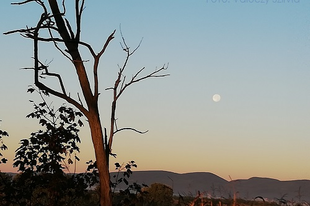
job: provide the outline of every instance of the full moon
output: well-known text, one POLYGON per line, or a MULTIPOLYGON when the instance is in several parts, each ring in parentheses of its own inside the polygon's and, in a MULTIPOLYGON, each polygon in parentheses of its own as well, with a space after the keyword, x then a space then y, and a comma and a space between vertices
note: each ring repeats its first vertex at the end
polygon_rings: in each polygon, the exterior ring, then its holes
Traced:
POLYGON ((221 96, 218 94, 214 94, 212 98, 214 102, 219 102, 221 100, 221 96))

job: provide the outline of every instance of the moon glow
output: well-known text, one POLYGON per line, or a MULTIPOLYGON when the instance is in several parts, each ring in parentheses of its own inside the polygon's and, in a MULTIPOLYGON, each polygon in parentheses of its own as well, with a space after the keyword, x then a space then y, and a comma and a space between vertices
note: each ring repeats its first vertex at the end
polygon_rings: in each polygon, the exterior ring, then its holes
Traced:
POLYGON ((214 102, 219 102, 221 100, 221 96, 218 94, 214 94, 212 98, 214 102))

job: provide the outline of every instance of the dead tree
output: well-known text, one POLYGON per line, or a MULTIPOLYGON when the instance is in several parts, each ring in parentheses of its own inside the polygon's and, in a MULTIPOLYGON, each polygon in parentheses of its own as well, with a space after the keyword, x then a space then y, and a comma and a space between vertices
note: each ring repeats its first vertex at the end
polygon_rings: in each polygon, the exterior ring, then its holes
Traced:
POLYGON ((127 129, 143 133, 133 128, 117 128, 115 114, 118 100, 125 90, 131 85, 146 79, 168 76, 162 72, 167 69, 166 65, 148 74, 143 75, 144 68, 137 71, 131 79, 127 80, 124 72, 131 55, 133 55, 140 45, 140 43, 136 49, 132 50, 128 47, 122 34, 122 48, 126 54, 123 65, 119 67, 118 75, 113 86, 107 90, 113 90, 113 95, 111 111, 111 118, 109 136, 105 135, 100 119, 99 113, 98 102, 99 93, 98 88, 99 82, 97 73, 100 59, 105 52, 109 44, 114 39, 115 30, 110 34, 103 45, 102 49, 97 54, 94 50, 91 45, 85 42, 80 39, 81 29, 81 19, 84 7, 84 0, 75 0, 75 31, 73 31, 72 23, 65 18, 66 12, 65 0, 62 0, 60 5, 60 0, 26 0, 16 3, 11 3, 14 5, 21 5, 30 3, 34 3, 42 8, 42 13, 37 23, 34 27, 28 27, 7 32, 4 34, 19 33, 24 37, 33 40, 33 54, 34 66, 26 69, 32 69, 34 73, 34 84, 42 91, 60 98, 68 102, 73 105, 85 115, 88 121, 95 153, 96 161, 99 173, 100 185, 100 206, 112 206, 110 183, 109 168, 109 156, 112 150, 113 136, 118 132, 127 129), (78 94, 76 98, 71 97, 66 89, 65 84, 62 79, 62 74, 51 72, 49 67, 41 62, 39 56, 40 43, 52 43, 72 64, 77 76, 82 95, 78 94), (92 87, 86 71, 85 62, 81 56, 80 47, 86 47, 93 59, 92 71, 93 85, 92 87), (57 89, 49 84, 40 77, 56 78, 60 87, 57 89), (40 32, 49 35, 43 36, 39 36, 40 32))

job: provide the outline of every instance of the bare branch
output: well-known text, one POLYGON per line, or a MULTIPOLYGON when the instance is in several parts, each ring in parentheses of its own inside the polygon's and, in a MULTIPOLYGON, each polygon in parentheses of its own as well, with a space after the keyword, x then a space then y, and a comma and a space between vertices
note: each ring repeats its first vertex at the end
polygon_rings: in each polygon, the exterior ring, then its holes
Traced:
POLYGON ((132 78, 131 81, 125 84, 124 87, 121 88, 117 96, 117 98, 119 98, 123 92, 124 92, 126 88, 133 84, 149 78, 159 78, 163 77, 170 76, 170 74, 158 74, 161 72, 165 70, 167 70, 168 66, 162 65, 164 66, 146 75, 139 78, 137 78, 140 73, 144 70, 144 67, 137 72, 132 78))
MULTIPOLYGON (((52 73, 47 70, 47 67, 40 62, 38 56, 39 42, 45 41, 46 42, 53 42, 56 49, 57 49, 74 64, 77 70, 78 75, 80 82, 83 82, 83 87, 81 83, 82 90, 87 103, 87 106, 90 106, 88 100, 92 102, 93 96, 89 84, 86 72, 81 57, 77 48, 79 44, 86 46, 94 57, 96 56, 90 45, 83 42, 76 41, 74 38, 74 34, 69 22, 62 16, 66 13, 65 0, 62 0, 63 14, 59 9, 58 5, 57 0, 48 0, 49 4, 52 11, 52 15, 48 13, 47 9, 44 4, 42 0, 32 0, 39 4, 43 8, 43 12, 40 19, 35 27, 31 28, 21 29, 9 31, 3 34, 19 33, 24 37, 33 39, 34 45, 34 67, 35 85, 39 88, 66 100, 78 107, 86 116, 85 112, 87 111, 83 106, 83 105, 72 99, 66 94, 65 88, 62 80, 60 74, 52 73), (42 75, 38 72, 43 69, 45 69, 43 75, 57 77, 60 84, 61 92, 52 89, 42 83, 39 78, 42 75), (48 29, 49 34, 50 38, 39 37, 39 31, 44 29, 48 29), (60 42, 64 43, 70 56, 61 49, 58 44, 60 42), (62 38, 55 38, 52 32, 53 30, 59 33, 62 38)), ((14 4, 18 5, 25 4, 33 1, 31 0, 27 0, 25 1, 14 4)), ((82 2, 80 13, 81 14, 84 3, 84 0, 82 2)))
POLYGON ((63 94, 67 96, 65 88, 62 80, 61 75, 60 75, 56 73, 50 73, 48 70, 48 66, 44 65, 43 63, 38 60, 41 65, 41 68, 45 70, 45 74, 44 72, 43 75, 52 76, 56 77, 56 79, 57 77, 60 84, 63 94))
MULTIPOLYGON (((61 78, 59 79, 62 89, 63 93, 59 92, 48 87, 44 84, 39 81, 39 72, 42 68, 42 64, 39 60, 38 55, 39 50, 38 41, 39 43, 38 37, 39 31, 41 28, 42 23, 46 20, 47 16, 45 13, 43 13, 33 32, 34 48, 34 77, 35 85, 40 89, 48 93, 50 93, 65 100, 70 103, 77 107, 79 110, 87 116, 87 110, 81 105, 73 99, 66 95, 63 84, 61 78)), ((57 74, 50 74, 51 76, 55 76, 59 78, 57 74)))
POLYGON ((65 14, 66 12, 65 0, 62 0, 62 6, 64 10, 62 14, 65 14))
POLYGON ((114 35, 116 31, 117 30, 114 30, 107 39, 103 47, 99 53, 97 54, 97 58, 100 58, 105 51, 108 45, 113 38, 114 40, 114 35))
POLYGON ((133 75, 131 82, 132 81, 137 78, 137 76, 146 68, 145 67, 141 68, 135 75, 133 75))
POLYGON ((76 0, 75 8, 76 12, 76 24, 77 28, 76 35, 75 39, 78 41, 80 41, 81 25, 81 21, 82 13, 84 9, 84 2, 86 1, 82 0, 81 6, 79 8, 79 1, 81 0, 76 0))
POLYGON ((76 31, 76 35, 75 37, 76 41, 79 41, 80 37, 81 25, 81 15, 79 9, 80 11, 79 6, 79 0, 76 0, 75 3, 75 7, 76 23, 76 27, 77 27, 76 31))
POLYGON ((30 69, 34 70, 36 68, 32 68, 26 67, 25 68, 21 68, 19 69, 30 70, 30 69))
POLYGON ((140 131, 136 129, 132 128, 122 128, 117 130, 113 133, 115 136, 116 133, 124 130, 130 130, 136 132, 140 134, 144 134, 148 132, 148 130, 144 131, 140 131))
POLYGON ((121 86, 121 88, 123 88, 126 81, 126 76, 124 76, 123 79, 121 86))
MULTIPOLYGON (((45 40, 51 41, 53 42, 56 49, 60 51, 63 55, 64 56, 71 61, 74 61, 58 46, 57 42, 65 42, 62 39, 53 37, 53 32, 52 34, 51 28, 48 28, 48 31, 51 38, 45 39, 40 39, 40 41, 47 41, 45 40)), ((75 36, 73 35, 75 34, 71 33, 72 36, 75 36)), ((70 26, 69 23, 68 21, 68 26, 70 26)), ((70 29, 72 33, 71 26, 70 28, 70 29)))
POLYGON ((28 0, 21 2, 11 3, 11 5, 20 5, 28 3, 34 1, 35 2, 38 0, 28 0))
POLYGON ((80 41, 79 40, 79 44, 80 44, 88 48, 90 52, 95 59, 96 55, 94 51, 91 46, 87 43, 80 41))
POLYGON ((71 26, 68 20, 65 18, 66 25, 69 31, 71 38, 72 39, 74 39, 74 34, 71 26))
MULTIPOLYGON (((98 88, 98 70, 99 62, 100 58, 105 51, 110 42, 111 41, 113 40, 116 30, 114 30, 107 39, 102 49, 94 58, 93 74, 94 76, 94 94, 95 98, 98 98, 98 93, 99 95, 98 88)), ((89 48, 91 48, 90 45, 89 48)), ((93 49, 89 50, 92 51, 92 50, 93 49)))
MULTIPOLYGON (((108 88, 105 90, 113 90, 113 99, 111 107, 110 129, 109 142, 108 146, 110 151, 112 150, 113 137, 116 132, 124 130, 125 129, 117 129, 115 115, 116 115, 116 111, 117 101, 122 94, 129 86, 133 84, 141 81, 145 79, 151 78, 164 77, 169 76, 169 74, 161 74, 161 72, 165 70, 169 67, 164 65, 164 66, 144 76, 140 77, 138 76, 144 71, 145 67, 141 68, 138 72, 136 72, 128 83, 126 83, 126 77, 124 74, 125 68, 126 68, 131 55, 133 55, 137 50, 140 46, 142 42, 142 39, 136 48, 132 51, 130 51, 130 49, 126 42, 122 32, 121 33, 122 41, 121 46, 123 50, 126 54, 126 57, 122 66, 123 67, 119 67, 119 71, 113 87, 108 88)), ((125 128, 131 130, 138 131, 138 130, 131 128, 125 128)))
POLYGON ((29 28, 25 29, 21 29, 13 30, 6 32, 2 33, 5 35, 16 33, 31 33, 36 29, 34 28, 29 28))
POLYGON ((133 55, 140 46, 142 44, 143 38, 142 38, 136 48, 131 52, 129 52, 130 48, 130 46, 129 48, 126 42, 122 32, 121 27, 120 28, 120 32, 123 44, 121 42, 120 44, 122 48, 129 56, 133 55), (124 43, 124 47, 123 45, 124 43))
POLYGON ((80 97, 79 93, 77 93, 78 98, 81 105, 83 106, 83 104, 80 97))
MULTIPOLYGON (((70 41, 70 36, 68 30, 66 26, 65 21, 63 18, 64 13, 61 13, 59 9, 58 4, 56 0, 49 0, 50 7, 54 16, 53 16, 57 25, 58 29, 60 33, 59 33, 60 35, 67 44, 66 40, 67 41, 70 41)), ((68 49, 72 47, 72 45, 65 44, 68 46, 68 49)), ((65 6, 64 9, 65 11, 65 6)), ((64 7, 64 4, 63 5, 64 7)))
MULTIPOLYGON (((28 28, 28 27, 25 29, 18 29, 9 31, 2 33, 5 35, 16 33, 20 33, 22 36, 23 32, 24 34, 25 32, 24 37, 28 38, 32 38, 33 40, 33 34, 36 28, 32 27, 28 28)), ((47 25, 42 25, 41 24, 40 29, 49 29, 58 31, 57 28, 47 25)), ((40 39, 39 39, 40 41, 42 40, 40 39)), ((42 36, 41 38, 43 39, 42 36)))
MULTIPOLYGON (((49 33, 51 37, 49 38, 38 37, 36 38, 40 41, 49 42, 54 42, 55 47, 65 56, 72 61, 72 59, 67 55, 58 47, 57 42, 61 42, 64 43, 64 40, 60 38, 54 37, 53 36, 51 32, 49 32, 49 33)), ((30 33, 30 31, 35 30, 35 28, 32 28, 28 29, 22 29, 9 31, 4 33, 6 35, 14 33, 25 33, 29 32, 30 33)), ((87 43, 80 41, 78 43, 83 46, 87 47, 89 50, 89 51, 94 58, 96 57, 96 55, 94 51, 91 46, 87 43)), ((34 37, 32 34, 27 34, 25 35, 21 34, 23 37, 28 38, 34 39, 34 37)), ((53 29, 51 28, 50 28, 48 29, 53 29)))

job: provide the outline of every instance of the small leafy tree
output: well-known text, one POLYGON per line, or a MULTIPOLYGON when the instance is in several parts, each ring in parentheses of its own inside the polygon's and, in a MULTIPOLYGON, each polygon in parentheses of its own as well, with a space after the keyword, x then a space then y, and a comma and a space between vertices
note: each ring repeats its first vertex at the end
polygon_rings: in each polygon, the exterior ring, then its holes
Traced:
MULTIPOLYGON (((84 125, 80 119, 83 113, 75 111, 71 108, 63 106, 56 110, 48 104, 42 96, 42 92, 38 91, 42 99, 41 103, 37 104, 32 101, 35 110, 25 117, 38 119, 40 125, 46 129, 31 133, 31 137, 28 139, 22 139, 19 147, 16 151, 13 167, 18 167, 19 171, 25 171, 29 170, 35 172, 49 173, 54 174, 63 173, 63 169, 68 169, 67 165, 73 164, 73 159, 79 161, 79 157, 75 154, 80 151, 77 145, 80 141, 78 134, 79 130, 78 127, 84 125)), ((32 93, 35 89, 31 87, 27 90, 32 93)))
MULTIPOLYGON (((142 186, 147 188, 147 185, 143 184, 134 183, 130 184, 128 180, 132 174, 132 168, 138 166, 134 161, 130 161, 124 164, 115 163, 115 170, 117 171, 111 174, 111 179, 112 197, 113 205, 119 205, 123 206, 130 205, 136 205, 137 201, 140 196, 138 195, 142 193, 142 186), (125 183, 125 188, 123 187, 125 183)), ((96 163, 91 160, 87 162, 88 166, 87 169, 87 173, 83 174, 86 182, 88 182, 90 186, 95 186, 98 182, 98 169, 96 163)), ((97 192, 99 188, 97 186, 96 190, 97 192)))
MULTIPOLYGON (((64 170, 70 171, 68 166, 79 160, 77 154, 80 148, 76 145, 81 141, 78 135, 79 129, 77 128, 83 125, 81 119, 82 113, 69 108, 64 105, 55 110, 52 106, 47 103, 43 97, 42 92, 38 91, 42 99, 41 103, 37 104, 32 101, 35 110, 26 116, 30 118, 38 119, 40 125, 44 128, 32 133, 29 139, 21 139, 20 146, 16 151, 13 166, 18 168, 21 173, 15 177, 10 187, 11 193, 6 195, 8 202, 14 202, 20 205, 71 205, 80 197, 84 195, 88 186, 83 175, 68 175, 64 173, 64 170)), ((36 90, 31 87, 27 91, 32 92, 36 90)))
POLYGON ((2 155, 1 151, 6 150, 9 148, 4 144, 3 137, 8 137, 9 135, 6 131, 2 130, 0 130, 0 158, 1 158, 0 160, 0 164, 6 163, 7 161, 7 159, 3 157, 3 153, 2 155))
POLYGON ((133 167, 137 167, 136 163, 134 161, 130 161, 129 163, 123 164, 115 163, 115 169, 117 172, 113 177, 111 180, 111 185, 114 190, 113 189, 113 194, 118 185, 122 183, 122 182, 126 184, 127 185, 129 184, 127 178, 129 178, 131 176, 132 172, 131 168, 133 167), (122 176, 121 175, 120 177, 121 173, 123 174, 122 176), (114 178, 114 183, 113 181, 114 178), (123 171, 123 173, 122 172, 123 171))
POLYGON ((115 168, 117 172, 112 176, 111 180, 111 184, 113 191, 112 195, 113 199, 113 205, 120 206, 128 206, 135 205, 137 206, 143 203, 143 196, 144 192, 142 190, 143 187, 147 187, 147 185, 143 184, 141 185, 135 182, 129 184, 129 179, 133 173, 132 170, 133 167, 137 167, 135 161, 130 161, 125 164, 123 163, 124 164, 115 163, 115 168), (119 187, 123 184, 126 184, 125 188, 123 187, 119 187), (118 189, 117 193, 116 189, 118 189))

